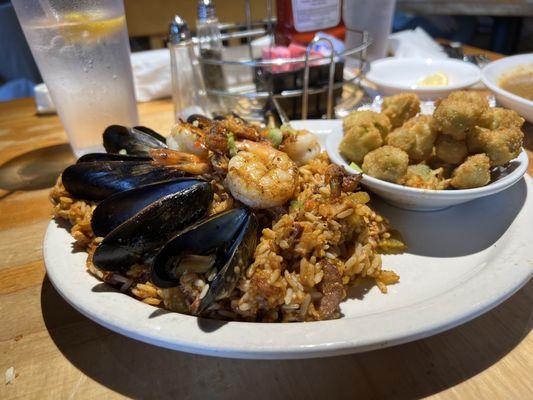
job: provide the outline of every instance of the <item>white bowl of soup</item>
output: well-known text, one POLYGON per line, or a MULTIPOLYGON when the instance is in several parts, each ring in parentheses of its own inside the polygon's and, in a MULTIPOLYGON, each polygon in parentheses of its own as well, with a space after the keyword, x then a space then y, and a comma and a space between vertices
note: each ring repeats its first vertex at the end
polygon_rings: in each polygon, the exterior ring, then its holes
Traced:
POLYGON ((530 122, 533 123, 533 53, 525 54, 507 57, 490 63, 485 66, 482 71, 482 81, 494 94, 497 101, 507 108, 513 109, 530 122))

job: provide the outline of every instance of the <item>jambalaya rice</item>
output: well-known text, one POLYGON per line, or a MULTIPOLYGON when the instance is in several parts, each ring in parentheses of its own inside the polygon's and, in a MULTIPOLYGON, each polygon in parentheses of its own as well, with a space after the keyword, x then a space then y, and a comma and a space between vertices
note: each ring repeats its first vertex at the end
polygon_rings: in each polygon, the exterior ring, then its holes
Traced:
MULTIPOLYGON (((381 253, 400 253, 406 248, 397 232, 392 230, 387 221, 368 206, 369 195, 362 191, 341 190, 332 185, 328 175, 333 166, 323 153, 299 169, 299 187, 287 210, 278 210, 275 216, 262 231, 252 262, 230 297, 212 304, 205 313, 206 317, 221 319, 272 322, 309 321, 337 318, 341 316, 339 304, 347 295, 346 290, 366 279, 372 280, 384 294, 388 286, 399 281, 399 275, 382 268, 381 253)), ((90 222, 96 203, 72 198, 59 180, 50 193, 54 217, 68 220, 72 224, 71 233, 79 246, 88 252, 87 269, 93 275, 146 303, 178 312, 189 314, 207 292, 214 270, 204 274, 188 273, 181 277, 179 286, 167 289, 157 288, 150 280, 148 266, 134 265, 124 274, 99 270, 92 262, 92 254, 102 238, 94 238, 90 222)), ((214 214, 233 207, 235 202, 219 181, 212 180, 215 196, 209 214, 214 214)))

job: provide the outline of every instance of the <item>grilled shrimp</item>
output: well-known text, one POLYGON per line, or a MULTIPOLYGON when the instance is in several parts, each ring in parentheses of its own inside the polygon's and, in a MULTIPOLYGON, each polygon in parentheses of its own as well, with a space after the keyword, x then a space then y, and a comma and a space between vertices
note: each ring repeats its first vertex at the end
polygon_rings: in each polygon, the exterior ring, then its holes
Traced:
POLYGON ((207 157, 207 150, 204 143, 204 132, 199 128, 192 124, 181 121, 172 128, 170 136, 167 139, 167 143, 171 149, 178 150, 187 153, 191 153, 204 158, 207 157))
POLYGON ((298 171, 295 164, 288 155, 266 144, 244 140, 236 143, 238 153, 230 159, 228 166, 228 173, 226 177, 226 184, 234 198, 251 207, 264 209, 282 205, 292 197, 298 185, 298 171))
POLYGON ((316 135, 306 130, 298 130, 296 131, 292 131, 283 141, 280 148, 283 151, 299 166, 306 164, 320 153, 321 148, 316 135))
POLYGON ((176 150, 166 149, 150 149, 149 153, 155 163, 160 164, 167 165, 190 174, 198 175, 206 173, 210 170, 210 165, 206 160, 194 154, 182 152, 176 150))
POLYGON ((229 115, 220 121, 215 124, 229 132, 232 132, 237 138, 246 139, 254 141, 258 141, 260 139, 260 135, 256 127, 248 123, 241 118, 236 115, 229 115))

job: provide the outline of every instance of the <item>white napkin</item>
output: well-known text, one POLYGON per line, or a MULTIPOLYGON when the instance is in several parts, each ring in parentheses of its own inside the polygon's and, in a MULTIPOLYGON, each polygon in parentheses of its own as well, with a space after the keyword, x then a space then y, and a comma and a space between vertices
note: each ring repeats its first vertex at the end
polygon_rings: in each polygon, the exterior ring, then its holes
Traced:
POLYGON ((389 36, 389 51, 396 57, 407 58, 405 57, 426 58, 433 58, 440 59, 448 57, 444 50, 438 45, 424 29, 418 27, 413 30, 407 30, 394 33, 389 36))
POLYGON ((168 49, 152 50, 132 53, 131 58, 136 98, 138 102, 145 102, 171 96, 171 90, 170 53, 168 49))
MULTIPOLYGON (((144 102, 172 96, 171 95, 170 53, 168 49, 153 50, 131 53, 131 60, 136 98, 138 102, 144 102)), ((46 85, 43 83, 35 86, 35 99, 37 107, 37 113, 41 114, 54 113, 56 110, 46 85)))

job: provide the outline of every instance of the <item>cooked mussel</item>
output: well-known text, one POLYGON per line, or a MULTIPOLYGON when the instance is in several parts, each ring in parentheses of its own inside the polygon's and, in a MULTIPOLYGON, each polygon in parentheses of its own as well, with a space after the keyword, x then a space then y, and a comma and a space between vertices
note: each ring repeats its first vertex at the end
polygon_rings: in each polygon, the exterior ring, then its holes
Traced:
POLYGON ((208 129, 212 126, 213 122, 213 120, 203 115, 199 114, 192 114, 187 118, 186 122, 194 125, 200 128, 201 129, 208 129))
POLYGON ((166 288, 179 285, 179 279, 184 273, 193 272, 208 272, 214 268, 216 272, 209 283, 209 288, 204 296, 192 311, 199 315, 215 301, 227 297, 235 287, 241 275, 247 267, 257 244, 258 224, 256 217, 249 209, 237 208, 214 216, 198 223, 179 233, 165 244, 158 253, 154 261, 152 271, 152 280, 159 287, 166 288))
POLYGON ((131 189, 147 184, 180 177, 184 176, 184 172, 175 169, 157 165, 147 162, 101 161, 83 162, 72 165, 66 168, 62 175, 62 182, 66 189, 72 196, 88 200, 101 200, 115 193, 131 189))
MULTIPOLYGON (((213 189, 208 182, 192 179, 170 181, 133 190, 118 197, 116 206, 106 205, 117 215, 111 218, 110 226, 125 220, 106 236, 94 252, 93 261, 96 266, 104 270, 117 271, 123 271, 134 264, 149 263, 152 253, 178 232, 203 217, 206 213, 213 199, 213 189), (126 215, 131 212, 125 208, 129 207, 139 211, 132 216, 126 215), (164 193, 163 197, 157 198, 160 193, 164 193)), ((109 229, 103 222, 99 220, 97 229, 105 232, 109 229)))
POLYGON ((217 121, 222 121, 228 119, 234 118, 239 120, 243 122, 247 122, 245 120, 236 113, 234 112, 229 112, 229 113, 218 115, 216 115, 213 119, 217 121))
POLYGON ((166 143, 166 139, 165 137, 154 130, 148 127, 144 126, 134 126, 133 128, 137 130, 139 130, 152 136, 160 141, 164 143, 166 143))
MULTIPOLYGON (((104 237, 120 225, 151 204, 167 196, 184 196, 188 195, 183 191, 193 190, 196 185, 205 181, 192 178, 179 178, 171 180, 149 184, 133 189, 114 194, 101 201, 93 211, 91 222, 92 228, 95 236, 104 237)), ((205 200, 210 199, 208 195, 205 200)))
POLYGON ((104 130, 103 137, 103 143, 105 150, 109 153, 125 153, 129 155, 145 156, 149 156, 149 150, 155 148, 167 148, 165 138, 148 128, 144 127, 135 127, 131 128, 118 125, 111 125, 104 130))
POLYGON ((124 154, 104 153, 89 153, 80 157, 76 162, 79 163, 87 162, 116 161, 139 161, 143 162, 152 161, 152 158, 148 157, 129 155, 124 154))

